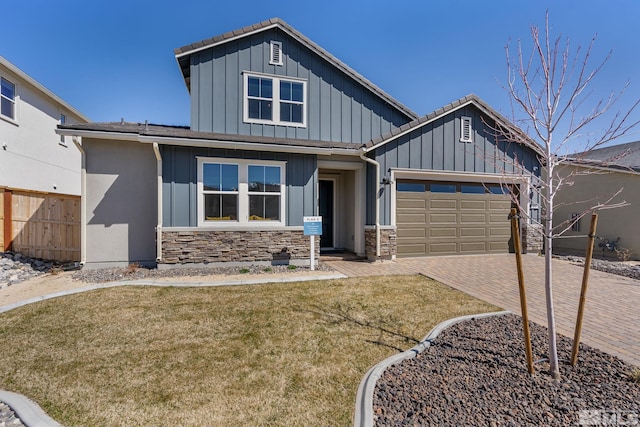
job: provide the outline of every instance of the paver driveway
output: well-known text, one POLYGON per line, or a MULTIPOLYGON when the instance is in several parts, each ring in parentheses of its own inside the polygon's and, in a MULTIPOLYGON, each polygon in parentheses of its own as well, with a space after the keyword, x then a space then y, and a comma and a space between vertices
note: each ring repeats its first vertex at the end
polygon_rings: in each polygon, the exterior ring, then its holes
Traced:
MULTIPOLYGON (((397 274, 423 274, 447 285, 512 312, 521 314, 514 254, 499 255, 453 256, 402 259, 377 263, 331 260, 324 261, 335 269, 348 276, 363 276, 397 274)), ((581 338, 582 342, 616 356, 640 367, 640 281, 602 272, 591 270, 581 338)), ((583 272, 583 267, 561 260, 553 260, 554 300, 557 330, 563 335, 573 338, 583 272)), ((547 325, 545 305, 543 257, 535 255, 524 255, 523 260, 528 307, 530 320, 542 325, 547 325)))

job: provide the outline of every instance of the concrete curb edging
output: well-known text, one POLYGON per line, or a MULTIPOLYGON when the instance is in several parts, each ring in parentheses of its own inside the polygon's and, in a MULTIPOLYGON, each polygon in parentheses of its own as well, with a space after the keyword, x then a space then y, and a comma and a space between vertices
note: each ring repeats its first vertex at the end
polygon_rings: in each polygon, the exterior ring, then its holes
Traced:
POLYGON ((373 411, 373 402, 374 390, 377 382, 387 367, 399 363, 404 360, 412 358, 428 349, 435 338, 445 329, 457 323, 473 319, 479 319, 488 317, 512 314, 512 311, 503 311, 499 312, 494 312, 463 316, 444 321, 435 326, 423 340, 418 344, 412 348, 404 352, 392 356, 375 365, 366 373, 361 382, 357 390, 353 427, 372 427, 374 424, 373 411))
POLYGON ((22 422, 25 425, 29 427, 62 427, 61 425, 50 417, 34 402, 22 395, 15 393, 0 390, 0 400, 8 405, 22 422))

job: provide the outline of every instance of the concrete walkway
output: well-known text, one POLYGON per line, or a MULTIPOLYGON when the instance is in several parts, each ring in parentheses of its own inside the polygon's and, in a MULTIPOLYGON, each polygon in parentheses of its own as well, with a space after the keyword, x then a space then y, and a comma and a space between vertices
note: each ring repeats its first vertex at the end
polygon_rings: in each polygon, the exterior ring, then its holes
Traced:
MULTIPOLYGON (((350 277, 398 274, 423 274, 440 282, 509 311, 521 314, 514 254, 495 255, 456 256, 402 259, 377 263, 331 260, 323 260, 334 269, 350 277)), ((591 270, 581 338, 583 343, 618 357, 640 367, 640 281, 602 272, 591 270)), ((558 332, 573 339, 583 271, 583 267, 562 260, 553 260, 554 302, 558 332)), ((544 285, 544 258, 536 255, 524 255, 523 259, 528 308, 530 320, 541 325, 547 325, 544 285)))

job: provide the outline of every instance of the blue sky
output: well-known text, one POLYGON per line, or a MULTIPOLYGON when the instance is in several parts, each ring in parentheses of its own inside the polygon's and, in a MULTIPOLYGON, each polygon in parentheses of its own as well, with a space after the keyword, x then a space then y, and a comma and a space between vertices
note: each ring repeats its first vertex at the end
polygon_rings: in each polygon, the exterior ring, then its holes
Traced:
MULTIPOLYGON (((640 14, 640 2, 633 0, 607 1, 509 1, 415 0, 378 1, 324 0, 320 2, 264 0, 226 1, 140 1, 136 0, 78 1, 23 0, 11 2, 11 13, 2 19, 3 37, 0 54, 94 121, 132 121, 179 125, 189 125, 189 97, 174 56, 173 49, 273 17, 279 17, 421 116, 473 92, 510 118, 509 98, 498 82, 506 82, 504 44, 521 39, 525 44, 530 41, 529 25, 543 25, 545 10, 549 9, 552 32, 569 38, 573 47, 587 46, 594 34, 598 35, 594 58, 600 60, 613 48, 613 55, 594 86, 594 100, 622 87, 628 79, 631 84, 618 108, 623 109, 640 96, 640 39, 636 29, 640 14)), ((629 139, 640 139, 639 133, 629 139)))

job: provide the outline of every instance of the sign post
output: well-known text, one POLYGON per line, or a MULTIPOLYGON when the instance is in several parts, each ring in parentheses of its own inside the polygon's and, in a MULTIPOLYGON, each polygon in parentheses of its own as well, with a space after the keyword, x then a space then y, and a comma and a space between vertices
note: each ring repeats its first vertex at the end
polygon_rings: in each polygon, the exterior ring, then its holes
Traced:
POLYGON ((311 271, 315 270, 315 235, 322 236, 322 216, 303 216, 304 233, 305 236, 310 236, 310 267, 311 271))

